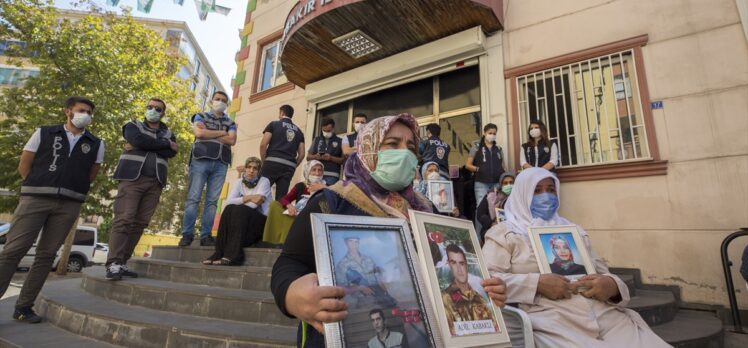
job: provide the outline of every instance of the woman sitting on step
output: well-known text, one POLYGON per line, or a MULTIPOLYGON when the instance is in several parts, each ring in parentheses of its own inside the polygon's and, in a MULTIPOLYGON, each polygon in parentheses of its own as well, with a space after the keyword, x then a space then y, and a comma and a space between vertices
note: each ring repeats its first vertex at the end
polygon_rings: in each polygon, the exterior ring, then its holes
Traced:
POLYGON ((271 201, 271 186, 269 180, 259 176, 263 161, 256 157, 249 157, 245 163, 245 171, 233 184, 226 200, 226 206, 221 215, 215 247, 215 251, 212 256, 205 260, 202 264, 225 265, 243 265, 244 257, 243 248, 251 245, 260 240, 264 229, 269 202, 271 201))
MULTIPOLYGON (((653 332, 637 312, 624 308, 630 299, 627 286, 621 279, 610 273, 602 259, 592 250, 589 235, 578 227, 597 273, 587 275, 573 282, 558 274, 541 274, 528 235, 528 228, 538 226, 573 225, 573 223, 558 215, 560 183, 555 175, 545 169, 534 167, 523 170, 518 176, 505 206, 506 220, 490 228, 487 233, 483 253, 491 276, 503 279, 507 285, 507 303, 515 303, 530 316, 536 347, 670 347, 653 332)), ((508 321, 507 327, 514 326, 508 321)))

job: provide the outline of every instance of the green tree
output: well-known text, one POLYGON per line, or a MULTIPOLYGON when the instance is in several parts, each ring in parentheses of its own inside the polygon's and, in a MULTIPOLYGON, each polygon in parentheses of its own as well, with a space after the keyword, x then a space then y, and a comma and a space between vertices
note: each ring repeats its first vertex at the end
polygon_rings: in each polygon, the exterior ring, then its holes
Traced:
MULTIPOLYGON (((187 183, 187 165, 189 157, 189 145, 192 139, 188 116, 198 111, 194 95, 188 87, 188 81, 176 77, 177 70, 186 63, 183 57, 154 31, 133 20, 129 13, 122 16, 102 12, 91 3, 84 1, 89 7, 90 14, 69 20, 54 8, 52 0, 0 0, 0 40, 20 40, 27 44, 13 46, 7 53, 15 64, 30 64, 39 68, 39 74, 26 80, 23 86, 2 91, 0 98, 0 112, 3 116, 0 122, 0 187, 16 190, 20 189, 21 179, 17 171, 18 159, 24 144, 36 128, 43 125, 64 123, 65 119, 62 109, 64 102, 69 96, 78 95, 87 96, 95 102, 94 122, 89 128, 93 133, 104 140, 106 145, 105 161, 84 205, 82 214, 104 216, 106 226, 110 225, 112 214, 111 207, 117 184, 112 178, 124 141, 121 135, 122 126, 131 119, 142 119, 146 102, 151 96, 163 99, 168 105, 166 122, 178 138, 180 149, 178 156, 169 161, 169 185, 162 194, 162 202, 154 216, 151 227, 160 230, 178 230, 181 221, 175 213, 182 211, 187 183)), ((17 197, 0 201, 0 211, 12 211, 17 203, 17 197)))

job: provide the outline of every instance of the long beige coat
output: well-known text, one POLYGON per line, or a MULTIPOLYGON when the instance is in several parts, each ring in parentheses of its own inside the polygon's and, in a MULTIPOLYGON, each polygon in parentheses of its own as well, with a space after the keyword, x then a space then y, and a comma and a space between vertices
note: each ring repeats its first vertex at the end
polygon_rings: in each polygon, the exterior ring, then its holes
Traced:
POLYGON ((667 343, 654 334, 637 312, 624 308, 630 299, 627 287, 621 279, 610 273, 606 265, 591 249, 589 238, 586 233, 581 232, 583 238, 597 272, 612 277, 618 286, 622 299, 619 303, 603 302, 576 294, 569 299, 553 300, 540 296, 537 292, 539 270, 532 247, 524 237, 508 230, 505 224, 498 224, 487 232, 483 252, 489 272, 492 276, 503 279, 507 285, 507 303, 519 303, 519 308, 527 312, 531 320, 534 334, 535 344, 539 347, 583 347, 587 348, 614 347, 671 347, 667 343))

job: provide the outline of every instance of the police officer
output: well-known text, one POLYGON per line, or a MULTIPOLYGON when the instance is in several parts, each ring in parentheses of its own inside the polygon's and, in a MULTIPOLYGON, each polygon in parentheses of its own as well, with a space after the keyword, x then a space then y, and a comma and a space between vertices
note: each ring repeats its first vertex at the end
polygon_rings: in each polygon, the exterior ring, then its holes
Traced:
POLYGON ((198 113, 192 117, 193 130, 195 139, 192 149, 189 171, 189 185, 183 220, 182 237, 178 246, 189 246, 193 240, 198 207, 204 187, 206 187, 206 199, 201 220, 200 241, 200 246, 212 246, 216 243, 210 235, 217 207, 217 202, 224 183, 228 166, 231 162, 231 148, 236 142, 237 125, 231 120, 225 112, 228 106, 228 95, 222 91, 215 91, 212 96, 210 104, 212 111, 208 113, 198 113))
POLYGON ((270 122, 263 131, 263 137, 260 144, 260 153, 263 163, 261 176, 266 178, 270 181, 271 185, 276 184, 275 199, 278 200, 287 194, 290 182, 297 167, 303 160, 305 156, 304 151, 304 135, 301 131, 291 120, 295 110, 289 105, 282 105, 279 110, 279 120, 270 122))
POLYGON ((92 121, 94 102, 84 97, 70 97, 65 103, 64 113, 68 119, 65 124, 41 127, 35 131, 23 149, 18 169, 23 179, 19 203, 14 213, 11 227, 8 233, 4 250, 0 254, 0 296, 4 294, 19 263, 37 239, 41 230, 41 236, 36 247, 34 262, 24 283, 15 306, 14 319, 35 324, 43 320, 31 309, 51 269, 57 253, 77 219, 82 205, 104 159, 104 142, 85 129, 92 121))
MULTIPOLYGON (((486 194, 495 187, 500 188, 500 177, 504 173, 503 158, 503 151, 496 141, 497 125, 490 123, 484 126, 484 134, 478 143, 473 146, 470 151, 465 168, 469 171, 474 173, 474 189, 476 202, 481 202, 486 194)), ((476 225, 476 231, 481 231, 481 226, 476 217, 474 220, 476 225)))
POLYGON ((436 124, 430 124, 426 126, 426 131, 427 139, 421 142, 419 150, 422 155, 422 163, 435 162, 439 165, 439 171, 442 177, 449 178, 449 168, 448 159, 450 150, 450 146, 445 142, 440 139, 441 127, 436 124))
POLYGON ((114 218, 111 229, 108 258, 106 264, 106 279, 119 280, 123 277, 137 277, 136 273, 129 270, 126 264, 155 211, 167 179, 168 159, 174 157, 177 153, 176 137, 161 120, 166 110, 166 103, 160 99, 152 98, 147 103, 144 120, 132 120, 123 126, 122 131, 126 144, 114 174, 114 179, 119 181, 117 192, 113 206, 114 218))
POLYGON ((314 139, 312 145, 309 149, 307 157, 308 160, 317 160, 322 162, 324 169, 323 179, 328 186, 332 185, 340 179, 341 170, 341 166, 344 161, 342 146, 342 139, 337 136, 334 132, 335 128, 335 123, 333 119, 325 118, 321 122, 321 128, 322 134, 314 139))
POLYGON ((343 152, 346 157, 350 157, 352 154, 356 153, 358 133, 368 121, 367 114, 359 113, 353 116, 353 120, 354 132, 343 137, 342 144, 343 152))

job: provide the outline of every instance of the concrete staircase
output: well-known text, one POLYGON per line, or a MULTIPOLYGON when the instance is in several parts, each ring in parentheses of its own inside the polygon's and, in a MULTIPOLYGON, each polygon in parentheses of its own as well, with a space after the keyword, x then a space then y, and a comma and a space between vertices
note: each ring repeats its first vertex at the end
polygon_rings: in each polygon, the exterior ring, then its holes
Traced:
MULTIPOLYGON (((19 323, 6 325, 0 319, 0 347, 109 347, 113 345, 132 347, 295 347, 297 321, 286 318, 279 312, 269 291, 271 266, 279 254, 279 249, 245 248, 247 262, 243 267, 205 266, 199 263, 213 252, 211 247, 154 247, 152 258, 131 259, 130 268, 140 274, 140 278, 113 282, 104 279, 104 269, 99 267, 86 270, 82 279, 71 279, 53 282, 46 285, 36 307, 39 314, 46 317, 46 323, 33 326, 19 323)), ((657 334, 678 348, 722 347, 724 339, 722 323, 713 313, 680 309, 677 287, 650 286, 642 283, 637 269, 612 269, 628 284, 632 297, 629 307, 639 312, 657 334)), ((11 303, 0 302, 2 313, 10 313, 11 303)))

